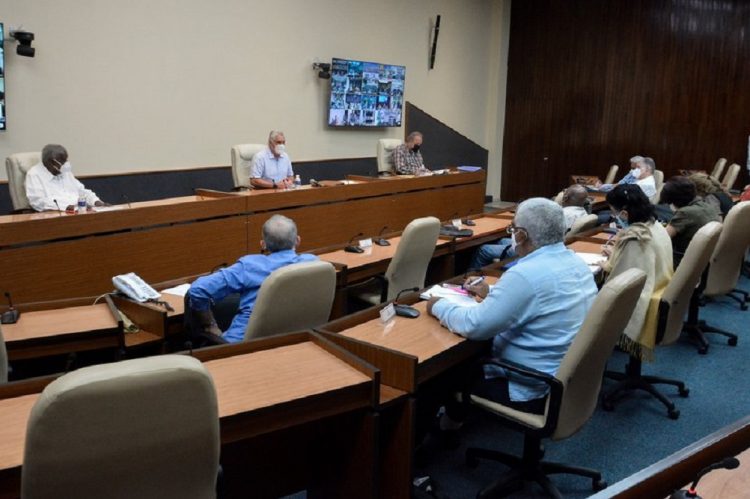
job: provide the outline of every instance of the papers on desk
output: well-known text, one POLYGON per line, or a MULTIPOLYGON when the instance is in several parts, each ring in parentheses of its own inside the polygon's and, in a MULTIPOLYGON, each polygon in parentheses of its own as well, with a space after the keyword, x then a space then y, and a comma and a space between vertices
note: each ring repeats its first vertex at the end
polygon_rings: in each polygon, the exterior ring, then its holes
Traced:
POLYGON ((127 205, 113 205, 111 206, 104 206, 94 207, 93 210, 95 212, 105 212, 121 210, 127 208, 127 205))
POLYGON ((424 301, 434 297, 446 299, 453 303, 459 304, 463 306, 475 306, 479 304, 474 298, 466 293, 463 293, 450 288, 439 285, 435 285, 422 293, 420 296, 424 301))
POLYGON ((164 293, 183 297, 185 296, 190 287, 190 282, 185 284, 180 285, 160 291, 163 295, 164 293))
POLYGON ((467 172, 475 172, 483 169, 479 166, 473 166, 463 165, 457 167, 457 170, 467 172))
POLYGON ((575 254, 583 260, 589 267, 592 273, 597 273, 602 269, 598 264, 606 261, 607 257, 600 254, 592 253, 576 252, 575 254))

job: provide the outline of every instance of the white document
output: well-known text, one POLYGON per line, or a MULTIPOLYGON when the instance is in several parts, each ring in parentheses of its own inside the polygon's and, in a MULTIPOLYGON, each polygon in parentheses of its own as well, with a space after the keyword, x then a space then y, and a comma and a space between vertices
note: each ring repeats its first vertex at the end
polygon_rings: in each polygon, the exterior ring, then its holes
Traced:
POLYGON ((427 300, 433 297, 435 297, 449 300, 450 302, 466 306, 475 306, 479 304, 473 297, 466 294, 460 293, 449 288, 446 288, 439 285, 435 285, 424 292, 419 296, 424 300, 427 300))
POLYGON ((162 290, 162 294, 169 294, 184 297, 189 289, 190 287, 190 282, 185 284, 179 285, 168 289, 162 290))
POLYGON ((576 252, 575 254, 581 258, 589 267, 592 273, 596 274, 602 269, 598 264, 606 261, 607 257, 600 254, 592 253, 576 252))

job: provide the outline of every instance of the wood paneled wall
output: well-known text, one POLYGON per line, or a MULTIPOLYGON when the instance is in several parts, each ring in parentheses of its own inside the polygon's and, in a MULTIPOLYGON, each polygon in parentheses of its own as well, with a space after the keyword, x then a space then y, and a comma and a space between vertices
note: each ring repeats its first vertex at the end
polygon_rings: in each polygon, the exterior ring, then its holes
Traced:
POLYGON ((570 173, 598 174, 603 178, 611 163, 627 169, 628 158, 636 154, 651 156, 667 178, 681 169, 711 169, 719 156, 743 166, 736 189, 748 183, 746 166, 748 136, 750 132, 750 1, 737 0, 526 0, 512 3, 506 116, 503 159, 502 200, 513 201, 536 195, 552 195, 567 184, 570 173))

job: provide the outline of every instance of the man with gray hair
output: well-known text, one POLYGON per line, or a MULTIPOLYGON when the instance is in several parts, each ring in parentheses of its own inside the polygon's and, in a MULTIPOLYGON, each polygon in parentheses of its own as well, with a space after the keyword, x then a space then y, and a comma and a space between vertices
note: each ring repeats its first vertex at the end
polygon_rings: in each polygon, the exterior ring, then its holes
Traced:
POLYGON ((84 197, 88 207, 105 205, 94 192, 86 188, 73 174, 66 149, 62 145, 54 144, 46 144, 42 150, 41 162, 32 167, 27 173, 24 186, 30 206, 37 211, 61 210, 74 211, 80 197, 84 197))
POLYGON ((626 175, 616 184, 600 184, 597 189, 603 192, 607 192, 613 189, 615 185, 624 184, 634 184, 639 179, 636 175, 640 174, 640 165, 644 158, 643 156, 637 155, 630 158, 630 169, 626 175))
POLYGON ((417 175, 429 172, 425 167, 420 150, 422 143, 423 137, 421 132, 415 131, 407 135, 405 143, 392 150, 391 161, 396 173, 406 175, 417 175))
POLYGON ((631 172, 636 180, 634 183, 639 186, 646 196, 651 199, 656 195, 656 187, 654 174, 655 168, 655 163, 653 159, 649 157, 645 157, 638 163, 638 167, 631 172))
POLYGON ((290 219, 281 215, 274 215, 263 224, 260 246, 263 254, 246 255, 238 260, 234 265, 217 271, 207 276, 201 277, 194 281, 188 292, 189 306, 195 313, 196 318, 206 332, 221 335, 210 308, 211 304, 221 300, 230 294, 240 294, 239 309, 230 326, 222 335, 228 342, 237 342, 242 340, 262 282, 275 270, 290 264, 318 260, 316 256, 309 254, 296 254, 296 248, 301 240, 297 233, 296 224, 290 219))
MULTIPOLYGON (((506 271, 491 290, 485 282, 476 283, 472 277, 463 285, 480 303, 475 306, 460 305, 449 301, 432 299, 427 310, 453 332, 472 340, 493 339, 492 354, 494 358, 512 361, 554 376, 593 302, 597 291, 591 271, 582 259, 566 248, 563 243, 565 225, 562 207, 550 200, 542 198, 531 198, 518 206, 510 231, 514 248, 519 258, 516 264, 506 271)), ((489 399, 528 411, 543 413, 548 389, 542 382, 510 375, 499 368, 487 369, 471 391, 489 399)), ((462 418, 461 410, 449 407, 448 419, 441 423, 442 429, 451 429, 450 424, 462 418)))
POLYGON ((280 131, 272 130, 269 135, 267 147, 256 154, 251 169, 250 182, 253 187, 262 189, 267 188, 277 188, 286 189, 292 186, 294 179, 294 174, 290 158, 286 152, 286 143, 284 133, 280 131))

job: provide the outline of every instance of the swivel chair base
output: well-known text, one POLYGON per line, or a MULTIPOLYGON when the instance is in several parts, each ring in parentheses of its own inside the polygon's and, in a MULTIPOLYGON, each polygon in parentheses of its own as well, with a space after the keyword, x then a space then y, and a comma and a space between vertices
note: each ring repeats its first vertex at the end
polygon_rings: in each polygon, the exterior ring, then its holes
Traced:
POLYGON ((466 464, 471 467, 476 467, 481 459, 487 459, 500 462, 512 468, 504 474, 497 480, 479 492, 476 498, 481 499, 493 497, 504 497, 516 491, 522 490, 526 482, 536 482, 550 497, 562 499, 563 496, 547 475, 561 473, 572 474, 592 479, 592 487, 594 491, 602 490, 607 487, 607 483, 602 480, 601 473, 592 469, 552 462, 542 461, 544 454, 544 449, 539 439, 527 434, 524 438, 524 455, 520 457, 494 450, 478 448, 469 448, 466 452, 466 464))
POLYGON ((616 401, 620 399, 626 391, 641 390, 652 395, 667 408, 668 417, 675 420, 679 418, 680 412, 669 399, 656 389, 655 384, 665 384, 677 387, 680 397, 688 397, 689 390, 682 381, 642 374, 642 363, 640 359, 631 356, 624 373, 619 372, 605 371, 604 376, 617 381, 616 385, 607 393, 603 396, 602 403, 603 410, 614 411, 616 401))
POLYGON ((710 345, 705 335, 707 333, 711 333, 721 335, 727 337, 727 344, 730 346, 736 346, 738 342, 738 336, 730 332, 708 325, 704 320, 700 320, 696 323, 692 324, 686 322, 683 326, 683 331, 687 333, 698 345, 698 353, 704 355, 707 353, 710 345))

